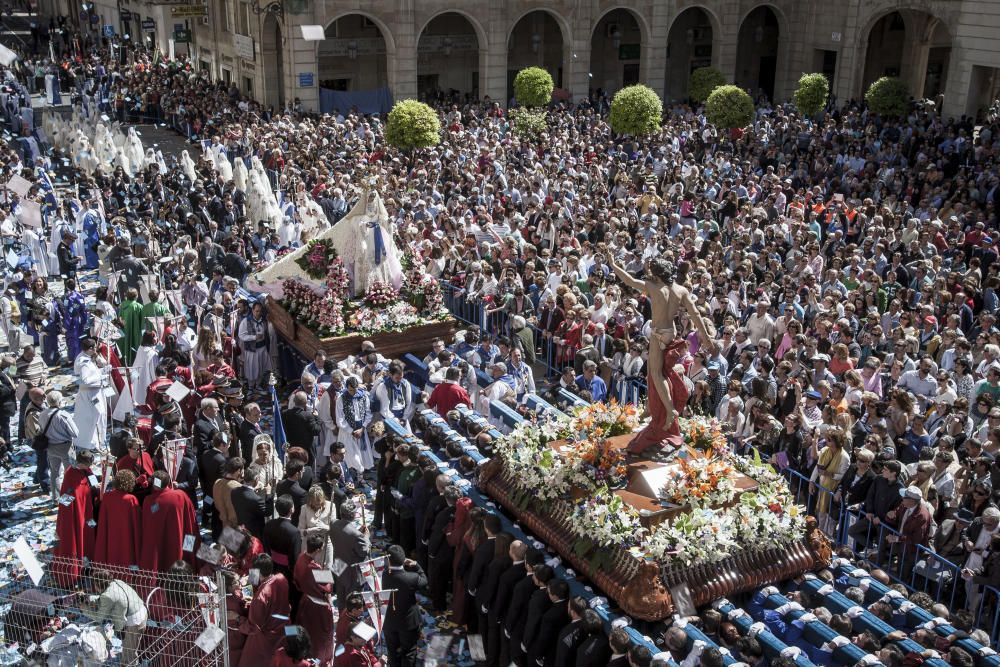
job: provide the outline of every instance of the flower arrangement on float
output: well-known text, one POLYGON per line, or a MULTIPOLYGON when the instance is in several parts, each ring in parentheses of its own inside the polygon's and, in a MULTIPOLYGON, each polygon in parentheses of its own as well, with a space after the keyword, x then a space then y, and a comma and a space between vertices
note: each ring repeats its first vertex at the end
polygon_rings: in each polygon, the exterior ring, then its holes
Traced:
POLYGON ((636 407, 612 402, 592 404, 578 409, 570 419, 524 422, 494 443, 494 452, 504 463, 515 488, 514 501, 522 510, 537 499, 539 508, 568 507, 566 523, 577 538, 575 546, 581 558, 587 556, 595 567, 602 567, 609 556, 597 555, 611 547, 625 548, 668 567, 713 564, 741 552, 759 551, 788 544, 804 536, 806 510, 797 504, 784 478, 758 457, 738 456, 729 450, 716 420, 680 420, 686 444, 684 455, 675 458, 676 469, 660 492, 665 501, 688 508, 669 522, 661 523, 648 530, 641 527, 638 513, 612 491, 615 485, 625 481, 626 471, 620 450, 608 446, 608 438, 634 431, 639 423, 636 407), (737 470, 756 480, 758 488, 738 495, 731 477, 737 470), (567 441, 557 450, 547 445, 559 439, 567 441))
POLYGON ((439 282, 416 267, 412 272, 413 278, 405 283, 402 291, 385 282, 374 280, 361 300, 351 300, 351 276, 330 240, 313 240, 308 244, 306 252, 295 261, 312 281, 288 278, 282 283, 283 293, 282 305, 293 318, 301 322, 321 337, 359 333, 366 336, 384 332, 401 331, 411 327, 443 319, 448 316, 439 282), (410 290, 410 285, 419 285, 419 299, 410 290))

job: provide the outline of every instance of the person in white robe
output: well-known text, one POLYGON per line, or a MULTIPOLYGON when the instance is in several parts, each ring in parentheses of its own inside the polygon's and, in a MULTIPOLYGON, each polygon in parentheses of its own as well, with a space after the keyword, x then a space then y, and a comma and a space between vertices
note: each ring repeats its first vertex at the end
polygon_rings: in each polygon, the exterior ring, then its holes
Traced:
POLYGON ((33 262, 33 266, 37 276, 45 278, 50 276, 48 251, 42 238, 33 228, 27 226, 23 226, 22 237, 22 241, 29 256, 33 262))
POLYGON ((79 386, 73 416, 79 433, 75 445, 79 449, 96 450, 104 445, 107 430, 108 404, 104 389, 110 386, 107 375, 108 361, 98 354, 97 342, 93 339, 86 339, 82 345, 82 351, 77 357, 74 363, 74 373, 79 379, 79 386))
POLYGON ((322 425, 322 430, 318 438, 317 461, 328 459, 331 446, 338 441, 339 431, 336 414, 338 398, 343 389, 342 380, 339 387, 334 387, 332 383, 326 387, 316 406, 318 417, 322 425))
POLYGON ((373 392, 379 406, 379 413, 382 419, 394 418, 405 430, 410 431, 409 422, 415 412, 416 404, 413 390, 409 382, 403 378, 403 365, 397 361, 392 361, 389 365, 386 377, 374 385, 373 392))
POLYGON ((156 379, 155 369, 158 362, 158 356, 156 348, 156 334, 148 331, 143 333, 140 345, 136 352, 131 372, 133 396, 140 403, 144 402, 149 385, 156 379))
POLYGON ((267 390, 264 384, 267 373, 272 370, 270 351, 271 342, 275 337, 272 327, 265 317, 263 305, 259 301, 253 303, 251 313, 240 322, 237 337, 240 342, 243 360, 243 375, 251 392, 256 391, 263 392, 267 390))
POLYGON ((336 399, 336 423, 339 429, 338 440, 345 445, 345 464, 357 472, 359 480, 362 473, 374 466, 375 460, 367 429, 372 420, 369 395, 364 390, 356 377, 350 376, 345 381, 345 389, 336 399))
POLYGON ((508 427, 504 424, 502 419, 493 416, 489 406, 493 402, 500 402, 508 398, 516 398, 516 382, 512 375, 508 374, 506 364, 502 362, 497 362, 491 368, 492 375, 494 382, 481 392, 477 400, 477 412, 487 417, 491 424, 504 432, 510 431, 508 427))

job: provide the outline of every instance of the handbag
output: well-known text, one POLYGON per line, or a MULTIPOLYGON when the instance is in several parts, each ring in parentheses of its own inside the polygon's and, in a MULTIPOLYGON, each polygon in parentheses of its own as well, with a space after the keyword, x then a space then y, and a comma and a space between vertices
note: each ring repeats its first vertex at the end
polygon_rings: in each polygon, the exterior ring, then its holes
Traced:
POLYGON ((57 409, 51 416, 43 430, 33 438, 31 448, 37 452, 46 451, 50 443, 46 435, 49 428, 56 417, 56 416, 61 410, 57 409))

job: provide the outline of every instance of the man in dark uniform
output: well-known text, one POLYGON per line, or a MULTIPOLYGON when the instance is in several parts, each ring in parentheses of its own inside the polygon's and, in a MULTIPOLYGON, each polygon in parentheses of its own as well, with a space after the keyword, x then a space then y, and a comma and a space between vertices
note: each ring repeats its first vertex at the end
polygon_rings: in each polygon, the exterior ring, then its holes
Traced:
POLYGON ((512 651, 515 636, 519 637, 531 595, 537 588, 534 582, 533 573, 536 568, 549 567, 544 564, 544 552, 537 549, 529 549, 525 556, 524 571, 524 576, 515 583, 510 593, 509 602, 501 608, 503 613, 500 642, 501 650, 500 665, 509 665, 514 651, 512 651))
POLYGON ((511 595, 516 584, 525 578, 526 571, 525 564, 525 557, 528 550, 527 544, 519 540, 515 540, 509 547, 510 564, 500 576, 497 582, 495 594, 488 606, 488 613, 485 628, 480 628, 486 646, 487 660, 487 665, 510 665, 500 661, 501 653, 502 622, 511 599, 511 595))
POLYGON ((416 593, 427 586, 427 578, 420 566, 414 561, 406 558, 403 549, 398 545, 391 545, 387 551, 389 568, 382 574, 382 590, 395 590, 388 607, 383 625, 383 632, 388 652, 388 662, 390 667, 414 667, 416 663, 416 653, 422 621, 421 612, 416 599, 416 593))
MULTIPOLYGON (((479 632, 482 636, 484 644, 488 646, 488 639, 489 627, 488 622, 489 608, 496 595, 500 577, 514 563, 510 555, 510 545, 513 541, 513 537, 506 533, 500 533, 501 539, 494 541, 495 548, 493 558, 487 565, 476 592, 475 598, 476 612, 479 617, 479 632)), ((488 655, 487 664, 491 664, 488 655)))
POLYGON ((447 540, 447 531, 455 515, 455 506, 462 493, 456 486, 447 486, 441 495, 446 503, 433 517, 428 517, 431 527, 427 542, 429 594, 435 612, 443 612, 447 607, 447 594, 452 588, 452 565, 454 550, 447 540))
POLYGON ((199 468, 204 496, 202 518, 202 525, 210 527, 214 535, 221 533, 221 521, 214 505, 214 499, 212 495, 214 483, 222 476, 222 468, 228 457, 229 445, 225 434, 217 431, 212 438, 212 447, 205 451, 200 460, 199 468))
MULTIPOLYGON (((531 644, 524 643, 528 649, 528 665, 542 664, 550 665, 554 662, 558 643, 552 641, 552 637, 558 637, 560 631, 570 620, 568 600, 569 587, 566 580, 559 578, 555 578, 548 582, 547 591, 551 606, 542 616, 531 644)), ((587 606, 585 601, 581 598, 574 598, 575 602, 581 613, 587 606)))
MULTIPOLYGON (((483 580, 487 567, 494 555, 494 543, 496 535, 502 530, 502 524, 500 518, 495 514, 487 514, 483 523, 487 538, 478 545, 474 553, 473 558, 468 570, 465 574, 465 579, 468 595, 472 597, 474 605, 478 589, 483 580)), ((475 628, 469 627, 469 632, 478 632, 478 617, 479 609, 477 606, 470 618, 475 620, 475 628)))
POLYGON ((516 615, 514 628, 510 634, 510 657, 512 661, 524 666, 527 656, 527 648, 533 640, 542 615, 551 605, 547 590, 547 584, 554 576, 553 568, 544 564, 533 568, 531 578, 532 588, 529 596, 520 607, 510 609, 510 613, 516 615))
MULTIPOLYGON (((293 508, 293 502, 290 496, 280 495, 275 502, 277 517, 268 521, 265 525, 263 531, 263 545, 265 552, 270 555, 274 563, 276 571, 291 577, 292 570, 301 550, 301 533, 290 519, 293 508)), ((293 586, 289 588, 291 598, 295 598, 297 589, 293 586)), ((296 607, 297 599, 292 599, 293 612, 296 607)))
MULTIPOLYGON (((582 630, 583 634, 580 644, 575 650, 572 662, 564 663, 570 667, 603 667, 608 664, 611 654, 607 636, 605 634, 602 620, 597 612, 588 608, 583 614, 582 621, 582 630)), ((557 653, 556 667, 561 667, 562 663, 559 662, 559 654, 557 653)))
POLYGON ((254 467, 250 467, 244 473, 243 484, 231 492, 231 501, 237 517, 237 521, 250 532, 250 534, 259 539, 263 538, 266 514, 265 501, 254 489, 261 471, 254 467))

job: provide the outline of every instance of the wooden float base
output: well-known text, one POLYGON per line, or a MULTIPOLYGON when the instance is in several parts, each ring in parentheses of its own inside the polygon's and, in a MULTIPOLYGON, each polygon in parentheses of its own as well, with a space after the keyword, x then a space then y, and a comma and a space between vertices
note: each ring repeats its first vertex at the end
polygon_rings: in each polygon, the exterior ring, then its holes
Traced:
POLYGON ((398 358, 407 352, 422 357, 432 349, 432 342, 436 337, 450 342, 459 328, 457 320, 450 318, 412 327, 405 331, 380 333, 367 336, 360 334, 352 334, 336 337, 320 338, 310 329, 293 318, 279 302, 269 296, 268 301, 268 317, 277 332, 302 355, 311 360, 317 350, 322 349, 332 358, 338 361, 360 351, 362 341, 371 340, 379 353, 388 358, 398 358))

